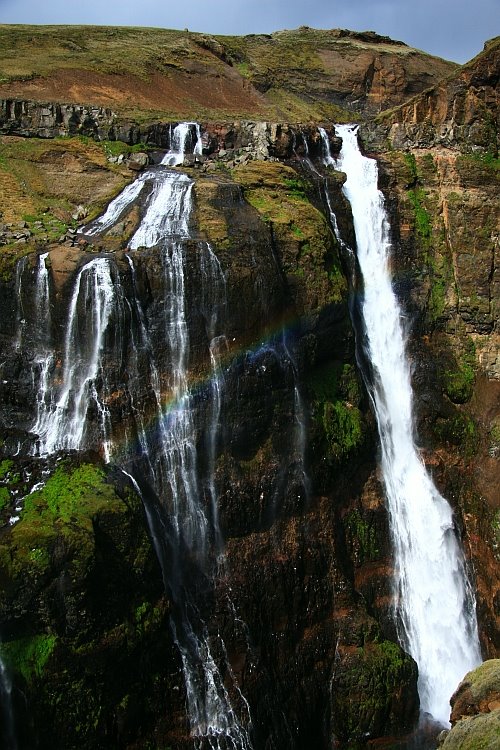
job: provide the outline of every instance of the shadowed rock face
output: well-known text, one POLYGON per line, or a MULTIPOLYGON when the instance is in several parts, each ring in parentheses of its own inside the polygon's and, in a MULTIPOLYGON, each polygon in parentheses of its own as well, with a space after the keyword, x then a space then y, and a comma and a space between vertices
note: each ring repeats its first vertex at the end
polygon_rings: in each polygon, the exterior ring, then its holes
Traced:
MULTIPOLYGON (((210 413, 203 405, 210 393, 207 324, 199 254, 208 239, 213 245, 226 278, 224 380, 214 471, 220 529, 225 542, 225 574, 212 580, 193 567, 194 580, 199 576, 199 608, 211 631, 223 635, 231 668, 251 709, 256 746, 272 741, 278 746, 327 746, 331 732, 340 740, 409 728, 417 710, 415 665, 396 644, 388 616, 381 625, 360 597, 360 590, 385 614, 391 597, 384 571, 390 566, 385 516, 375 481, 369 494, 362 489, 373 469, 373 425, 354 362, 353 335, 347 307, 348 290, 337 243, 320 208, 320 177, 308 183, 305 175, 278 161, 240 163, 229 172, 201 173, 193 168, 195 204, 190 237, 185 243, 187 316, 190 342, 189 371, 195 387, 200 477, 206 472, 210 413), (307 442, 300 448, 296 389, 300 389, 307 442), (373 570, 357 576, 361 565, 373 570)), ((128 468, 138 407, 145 423, 153 422, 155 406, 147 379, 133 375, 128 350, 132 339, 138 340, 136 304, 142 307, 161 376, 169 370, 161 302, 168 294, 157 248, 128 251, 135 265, 133 278, 122 248, 136 225, 139 207, 134 205, 107 236, 91 238, 92 244, 47 246, 51 285, 51 340, 56 362, 64 356, 67 316, 74 283, 81 268, 99 254, 107 258, 127 303, 113 313, 113 335, 106 336, 102 358, 106 362, 107 400, 116 441, 126 440, 119 460, 128 468), (134 411, 126 393, 134 377, 134 411)), ((152 680, 158 668, 165 675, 152 693, 164 692, 167 716, 153 696, 148 709, 134 695, 139 688, 133 676, 105 699, 106 681, 102 682, 101 709, 91 709, 94 731, 78 717, 68 737, 65 717, 52 714, 51 746, 126 747, 157 734, 173 747, 189 746, 183 707, 184 688, 166 620, 170 599, 166 596, 161 607, 147 587, 139 603, 140 581, 135 581, 129 601, 109 602, 114 613, 110 628, 134 629, 133 645, 122 657, 143 660, 152 680), (161 656, 151 645, 166 643, 161 656)), ((3 532, 5 596, 3 602, 5 632, 10 642, 22 624, 23 635, 38 645, 42 633, 54 634, 53 647, 37 674, 16 675, 15 692, 23 690, 33 708, 32 730, 44 748, 45 734, 37 728, 51 700, 42 685, 52 685, 57 694, 60 668, 85 692, 99 675, 76 657, 75 649, 93 650, 99 641, 104 666, 120 646, 87 615, 85 630, 70 631, 51 616, 30 621, 26 602, 31 599, 41 611, 61 573, 53 557, 58 535, 40 541, 41 572, 35 589, 24 587, 7 559, 18 552, 20 530, 33 538, 32 517, 3 532)), ((4 283, 3 312, 12 324, 5 332, 2 407, 4 446, 22 443, 26 452, 37 399, 31 372, 38 341, 35 317, 37 255, 27 254, 20 271, 4 283), (23 347, 13 347, 21 324, 23 347)), ((99 516, 93 516, 88 542, 104 562, 113 552, 112 534, 98 535, 99 516)), ((15 477, 9 463, 2 485, 7 493, 27 494, 29 479, 15 477)), ((348 227, 349 213, 339 192, 341 178, 332 176, 329 183, 341 224, 348 227)), ((93 600, 93 578, 78 581, 81 599, 93 600)), ((89 449, 100 417, 89 412, 89 449)), ((129 558, 124 558, 108 574, 123 576, 129 558)), ((141 551, 148 569, 154 570, 153 549, 141 551)), ((140 511, 134 498, 130 523, 139 523, 140 511)), ((40 508, 50 505, 50 496, 34 495, 40 508)), ((73 566, 85 568, 90 564, 75 553, 73 566)), ((76 518, 73 532, 88 520, 76 518)), ((61 608, 70 607, 62 591, 61 608)), ((157 569, 150 586, 159 585, 157 569)))
MULTIPOLYGON (((209 241, 225 275, 223 390, 213 467, 226 564, 216 577, 191 564, 201 615, 214 642, 221 636, 228 654, 217 651, 236 712, 246 712, 226 669, 228 663, 250 707, 256 748, 330 748, 333 736, 340 747, 410 728, 418 710, 415 663, 399 649, 392 617, 392 560, 384 498, 376 468, 377 443, 374 422, 354 357, 354 334, 348 308, 351 265, 330 231, 324 200, 324 177, 343 237, 354 247, 351 213, 341 194, 342 174, 316 176, 303 160, 306 151, 322 175, 320 141, 314 124, 302 129, 286 122, 236 121, 232 114, 203 125, 203 154, 181 168, 194 181, 190 239, 185 241, 190 379, 194 386, 200 476, 206 477, 210 462, 210 363, 206 303, 200 302, 200 250, 209 241), (302 418, 306 444, 301 443, 297 414, 302 418)), ((93 453, 66 457, 63 466, 26 457, 36 404, 32 366, 37 349, 35 287, 38 254, 47 252, 51 288, 51 337, 57 363, 63 352, 69 302, 77 274, 85 263, 106 256, 125 300, 115 320, 105 345, 108 405, 126 467, 137 433, 137 403, 147 424, 154 424, 156 403, 147 377, 136 377, 134 409, 127 394, 132 376, 130 342, 137 333, 139 303, 164 376, 170 366, 163 341, 165 284, 157 249, 127 250, 142 209, 139 200, 106 235, 85 238, 75 234, 74 223, 93 219, 130 178, 131 145, 142 141, 168 148, 170 124, 143 125, 112 114, 103 88, 102 109, 78 108, 34 103, 5 104, 2 132, 54 136, 68 131, 124 141, 120 163, 101 145, 80 140, 2 139, 3 242, 0 271, 1 423, 0 506, 4 525, 0 531, 0 632, 14 676, 13 700, 22 747, 79 748, 191 748, 180 659, 168 629, 173 604, 168 569, 166 591, 134 488, 93 453), (19 524, 7 526, 21 495, 26 497, 19 524), (67 693, 77 707, 70 715, 58 707, 67 693), (50 488, 28 494, 42 478, 50 488), (125 254, 134 258, 134 278, 125 254), (23 346, 16 348, 21 325, 23 346)), ((409 340, 421 446, 439 488, 452 502, 466 552, 473 563, 483 651, 492 657, 498 653, 497 566, 498 406, 496 228, 498 216, 496 154, 483 126, 495 108, 494 44, 469 67, 386 122, 362 125, 365 146, 376 155, 393 227, 395 288, 411 327, 409 340), (431 111, 422 104, 439 95, 447 100, 431 111)), ((415 73, 413 50, 373 35, 326 32, 311 64, 325 66, 314 77, 313 96, 369 112, 396 103, 423 87, 434 72, 415 73), (343 59, 343 85, 332 75, 343 59)), ((312 30, 239 40, 188 35, 187 43, 233 75, 246 69, 261 102, 270 86, 291 86, 287 71, 281 69, 269 80, 274 49, 319 42, 312 30)), ((306 97, 307 70, 294 74, 295 95, 306 97)), ((15 81, 4 90, 6 98, 16 95, 15 81)), ((330 127, 332 154, 340 146, 330 127)), ((201 75, 192 61, 189 75, 201 75)))

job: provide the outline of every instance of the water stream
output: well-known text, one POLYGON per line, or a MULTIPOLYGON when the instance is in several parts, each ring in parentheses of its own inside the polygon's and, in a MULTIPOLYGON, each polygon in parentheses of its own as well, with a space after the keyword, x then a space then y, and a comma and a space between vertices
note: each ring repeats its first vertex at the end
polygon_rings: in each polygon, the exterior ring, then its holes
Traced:
POLYGON ((6 666, 0 655, 0 706, 2 718, 2 723, 0 727, 0 738, 4 750, 17 750, 18 746, 16 738, 14 716, 12 701, 12 683, 6 666))
POLYGON ((401 312, 391 285, 390 270, 390 229, 382 195, 377 186, 377 162, 363 156, 358 147, 356 127, 343 125, 335 128, 344 141, 336 167, 346 173, 347 179, 343 189, 352 207, 357 247, 357 255, 363 278, 364 288, 362 307, 365 335, 364 346, 373 371, 373 381, 369 386, 378 424, 381 446, 381 464, 394 547, 396 616, 402 645, 416 660, 419 671, 418 686, 422 712, 429 714, 437 721, 447 724, 450 712, 449 699, 463 676, 481 661, 473 595, 467 576, 463 554, 457 537, 451 508, 435 487, 416 448, 414 437, 413 399, 401 312))
MULTIPOLYGON (((222 546, 217 513, 217 494, 214 476, 223 383, 222 357, 227 346, 222 324, 225 305, 225 278, 217 256, 205 242, 189 249, 189 261, 197 266, 201 282, 199 305, 205 325, 207 352, 211 374, 208 391, 208 406, 201 407, 192 389, 188 374, 190 351, 187 286, 188 245, 193 183, 186 175, 167 168, 182 162, 185 145, 193 130, 193 123, 183 123, 172 132, 172 148, 159 167, 151 169, 141 177, 137 188, 128 188, 112 202, 103 216, 83 231, 88 234, 103 231, 115 223, 131 203, 144 192, 141 222, 129 243, 131 253, 126 256, 132 279, 133 298, 129 303, 136 325, 131 337, 128 365, 128 391, 136 422, 142 468, 146 467, 148 485, 154 488, 156 500, 144 496, 134 475, 137 456, 122 454, 127 474, 143 498, 153 541, 162 569, 164 581, 173 603, 171 622, 172 633, 180 655, 186 691, 187 711, 194 743, 197 748, 246 750, 251 747, 247 727, 250 723, 248 705, 240 692, 226 656, 224 644, 219 634, 209 632, 192 590, 205 581, 213 580, 222 546), (157 302, 163 318, 161 351, 156 351, 148 327, 148 320, 137 295, 134 252, 140 248, 154 248, 159 256, 163 277, 164 299, 157 302), (156 412, 155 430, 148 429, 141 407, 140 361, 147 363, 156 412), (206 453, 204 471, 198 453, 198 436, 205 429, 206 453), (232 705, 229 690, 237 699, 241 721, 232 705), (160 377, 158 358, 168 364, 160 377)), ((196 126, 195 152, 201 150, 200 133, 196 126)))

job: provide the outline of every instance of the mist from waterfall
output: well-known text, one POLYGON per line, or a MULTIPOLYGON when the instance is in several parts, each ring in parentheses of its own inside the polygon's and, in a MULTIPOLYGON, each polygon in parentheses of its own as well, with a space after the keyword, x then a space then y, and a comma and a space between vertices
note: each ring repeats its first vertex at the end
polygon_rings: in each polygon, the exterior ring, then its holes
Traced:
MULTIPOLYGON (((401 312, 391 284, 390 271, 390 229, 382 195, 377 186, 378 171, 376 162, 363 156, 359 150, 356 126, 336 125, 336 132, 343 140, 342 151, 335 167, 348 175, 343 190, 352 207, 357 248, 357 256, 363 279, 362 311, 364 326, 363 346, 374 375, 368 385, 376 415, 381 443, 381 463, 395 556, 395 614, 402 646, 415 658, 419 670, 418 687, 422 712, 430 714, 438 721, 448 725, 450 710, 449 699, 463 676, 481 661, 473 592, 469 583, 463 554, 457 536, 451 508, 435 487, 417 450, 414 439, 413 399, 401 312)), ((333 164, 327 149, 325 163, 333 164)))

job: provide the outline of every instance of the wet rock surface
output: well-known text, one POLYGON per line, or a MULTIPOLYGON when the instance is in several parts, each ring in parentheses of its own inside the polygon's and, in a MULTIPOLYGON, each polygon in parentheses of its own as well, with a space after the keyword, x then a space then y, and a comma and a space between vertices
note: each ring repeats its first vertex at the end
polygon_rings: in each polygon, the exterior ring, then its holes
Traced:
MULTIPOLYGON (((225 544, 224 570, 207 579, 190 560, 202 618, 220 663, 228 664, 224 677, 238 714, 246 714, 239 688, 251 707, 255 747, 330 748, 333 736, 341 748, 411 728, 418 712, 415 663, 399 648, 393 618, 393 564, 386 509, 378 471, 376 427, 356 361, 348 295, 362 292, 352 281, 352 260, 330 232, 324 192, 326 187, 344 239, 354 248, 352 217, 341 192, 343 176, 321 166, 321 143, 316 127, 231 117, 202 126, 202 154, 189 153, 180 170, 194 180, 194 205, 186 254, 190 376, 196 396, 198 453, 203 477, 208 467, 210 360, 206 303, 201 298, 200 249, 210 242, 225 276, 223 390, 214 466, 220 528, 225 544), (297 388, 303 403, 305 447, 297 430, 297 388)), ((130 484, 90 452, 84 461, 61 453, 62 463, 29 458, 36 401, 34 376, 37 353, 36 272, 40 254, 46 252, 51 284, 51 336, 57 367, 63 355, 71 295, 78 272, 94 258, 106 257, 124 295, 103 354, 109 379, 108 407, 125 455, 136 439, 137 404, 129 400, 131 342, 137 339, 141 307, 160 366, 162 395, 168 396, 169 355, 164 344, 165 277, 156 249, 128 249, 143 208, 139 199, 106 234, 89 236, 76 231, 83 222, 91 222, 132 177, 159 163, 170 143, 174 123, 134 124, 106 109, 10 100, 3 104, 1 125, 8 162, 4 183, 0 280, 1 422, 0 502, 3 524, 0 534, 0 633, 14 673, 13 698, 22 750, 31 750, 36 736, 40 748, 191 748, 181 661, 170 632, 174 567, 168 569, 166 589, 146 527, 143 506, 130 484), (51 140, 68 132, 98 140, 51 140), (17 139, 12 133, 46 138, 17 139), (82 469, 94 477, 86 485, 82 469), (34 187, 28 196, 21 180, 34 187)), ((478 61, 387 118, 360 127, 365 148, 379 159, 381 184, 391 216, 395 288, 407 320, 420 441, 424 459, 455 511, 456 524, 473 571, 483 653, 495 657, 499 649, 498 592, 498 402, 497 155, 490 114, 495 112, 497 48, 493 43, 478 61)), ((356 45, 364 47, 350 71, 364 91, 363 109, 373 112, 429 84, 425 73, 409 81, 407 71, 384 58, 387 40, 357 34, 356 45), (370 70, 369 80, 358 81, 361 62, 370 70)), ((156 402, 148 378, 138 378, 134 391, 145 421, 154 432, 156 402)), ((457 716, 488 707, 469 681, 455 699, 457 716)), ((486 733, 498 717, 495 704, 488 713, 464 719, 486 733)), ((201 48, 224 62, 229 52, 208 38, 201 48)), ((261 92, 270 82, 262 70, 252 80, 261 92)), ((341 144, 329 125, 332 154, 341 144)), ((100 418, 97 412, 88 416, 94 428, 100 418)))

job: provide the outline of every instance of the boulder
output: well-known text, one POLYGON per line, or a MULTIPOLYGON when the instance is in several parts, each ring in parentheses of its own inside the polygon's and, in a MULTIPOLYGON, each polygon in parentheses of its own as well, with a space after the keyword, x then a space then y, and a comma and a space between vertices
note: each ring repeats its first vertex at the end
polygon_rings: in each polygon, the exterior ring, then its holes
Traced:
POLYGON ((449 701, 452 707, 451 719, 452 729, 447 733, 440 735, 440 749, 445 750, 493 750, 500 747, 500 659, 494 659, 486 661, 466 675, 449 701))

